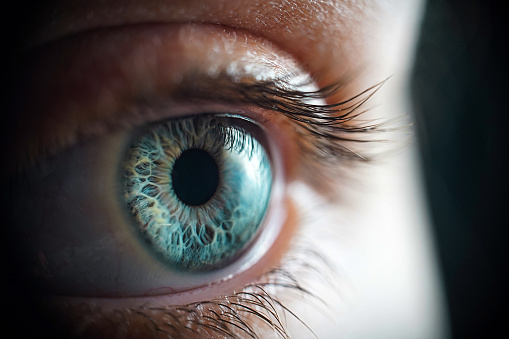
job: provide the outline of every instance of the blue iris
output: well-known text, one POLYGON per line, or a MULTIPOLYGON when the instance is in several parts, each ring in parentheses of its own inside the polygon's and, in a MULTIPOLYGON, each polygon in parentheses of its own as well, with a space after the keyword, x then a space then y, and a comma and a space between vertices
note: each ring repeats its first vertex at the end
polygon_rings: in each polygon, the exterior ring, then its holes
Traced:
POLYGON ((128 208, 134 219, 135 228, 150 250, 159 258, 174 269, 184 271, 206 271, 226 266, 238 257, 254 238, 267 210, 272 184, 272 174, 269 159, 264 149, 254 136, 234 122, 241 119, 208 115, 195 117, 169 120, 151 126, 131 142, 123 162, 123 195, 128 208))

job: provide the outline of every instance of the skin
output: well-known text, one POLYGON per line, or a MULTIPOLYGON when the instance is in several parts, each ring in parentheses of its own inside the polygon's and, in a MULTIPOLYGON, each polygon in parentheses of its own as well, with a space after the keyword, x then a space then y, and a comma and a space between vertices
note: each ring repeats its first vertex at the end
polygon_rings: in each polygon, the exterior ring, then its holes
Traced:
MULTIPOLYGON (((387 78, 393 76, 374 97, 364 118, 391 119, 408 112, 407 86, 422 5, 420 1, 307 1, 223 0, 171 1, 159 0, 137 1, 88 1, 62 0, 41 14, 41 20, 25 46, 27 55, 49 46, 36 63, 36 75, 28 94, 35 101, 23 105, 22 118, 33 131, 29 139, 19 133, 15 137, 21 146, 14 149, 14 156, 35 152, 42 143, 65 148, 74 141, 73 126, 89 126, 91 140, 108 132, 98 127, 106 119, 122 119, 117 98, 121 95, 177 86, 179 77, 185 76, 183 69, 201 67, 207 72, 216 67, 223 67, 254 50, 259 50, 251 64, 273 60, 272 69, 303 70, 313 81, 316 89, 347 77, 349 85, 325 100, 327 104, 342 101, 387 78), (109 77, 87 77, 83 64, 98 55, 110 55, 109 77), (61 62, 53 62, 63 55, 68 57, 76 84, 87 84, 87 90, 72 90, 69 73, 45 72, 60 67, 61 62), (230 41, 232 31, 239 36, 228 53, 220 51, 212 62, 200 51, 213 51, 215 40, 230 41), (151 36, 161 37, 163 43, 151 53, 140 55, 133 52, 151 36), (99 43, 93 48, 79 40, 93 33, 99 43), (42 89, 61 96, 61 100, 48 103, 42 89), (129 79, 130 86, 113 86, 119 78, 129 79), (47 87, 50 77, 65 84, 47 87), (185 31, 190 23, 200 24, 198 29, 185 31), (186 32, 184 41, 174 32, 186 32), (149 61, 148 55, 157 55, 157 61, 149 61), (159 77, 162 64, 167 74, 159 77)), ((439 276, 420 192, 415 152, 411 144, 378 164, 358 170, 358 186, 340 178, 330 179, 336 199, 326 200, 320 188, 312 187, 297 169, 301 160, 295 147, 297 135, 288 124, 275 113, 253 109, 247 115, 274 128, 280 146, 285 187, 280 208, 285 209, 285 216, 273 222, 283 229, 271 248, 256 265, 237 279, 199 289, 147 299, 152 305, 185 304, 229 294, 256 280, 262 274, 280 263, 299 238, 309 239, 337 271, 329 284, 316 283, 308 273, 305 278, 313 292, 327 302, 329 308, 318 312, 296 295, 282 296, 289 307, 321 338, 348 336, 356 338, 437 338, 448 337, 439 276), (320 205, 324 218, 311 223, 300 222, 303 212, 320 205), (312 226, 320 232, 311 232, 312 226)), ((102 301, 90 297, 86 302, 106 308, 129 307, 139 302, 133 299, 102 301)), ((298 320, 288 317, 288 328, 292 336, 306 338, 310 335, 298 320)), ((166 117, 190 114, 202 108, 178 103, 166 117)), ((220 111, 241 108, 209 105, 207 110, 220 111)), ((65 237, 56 229, 55 235, 65 237)), ((73 321, 80 322, 78 314, 73 321)))

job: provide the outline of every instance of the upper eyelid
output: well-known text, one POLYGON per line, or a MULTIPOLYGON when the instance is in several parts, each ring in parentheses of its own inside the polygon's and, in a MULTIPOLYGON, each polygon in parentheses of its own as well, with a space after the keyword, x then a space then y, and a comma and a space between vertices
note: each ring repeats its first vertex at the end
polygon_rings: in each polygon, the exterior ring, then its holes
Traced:
MULTIPOLYGON (((351 121, 357 114, 361 114, 360 109, 366 102, 385 82, 378 83, 355 96, 334 104, 327 104, 325 100, 320 101, 315 99, 325 99, 339 91, 344 85, 341 81, 327 87, 315 90, 309 90, 306 83, 301 84, 305 89, 300 89, 292 83, 291 76, 273 81, 255 82, 250 79, 239 80, 233 78, 227 74, 222 74, 212 79, 205 77, 200 78, 193 76, 186 77, 177 90, 172 93, 172 101, 190 103, 206 104, 211 102, 227 104, 231 106, 246 104, 274 112, 279 115, 289 123, 303 129, 306 134, 301 134, 301 139, 295 138, 294 142, 299 144, 298 167, 304 167, 304 172, 313 173, 314 177, 299 179, 310 180, 313 187, 318 188, 321 179, 329 179, 345 166, 337 168, 331 172, 326 172, 334 168, 337 162, 330 163, 331 158, 338 160, 349 160, 365 161, 369 159, 354 151, 350 148, 344 146, 344 141, 366 141, 362 139, 355 139, 352 135, 368 132, 378 132, 377 126, 368 124, 364 125, 351 121), (330 148, 335 154, 328 154, 317 148, 321 146, 330 148), (306 157, 314 157, 316 161, 305 161, 306 157), (329 166, 324 166, 325 160, 329 161, 329 166), (301 144, 311 144, 306 148, 301 144)), ((125 117, 124 122, 107 121, 104 125, 106 131, 124 127, 129 118, 125 117)), ((133 107, 131 114, 152 104, 138 100, 138 107, 133 107)), ((213 112, 199 111, 197 113, 211 113, 213 112)), ((215 113, 230 113, 227 111, 220 111, 215 113)), ((139 112, 133 115, 138 116, 139 112)))
MULTIPOLYGON (((222 104, 229 108, 242 110, 242 106, 257 107, 281 116, 294 126, 292 132, 300 144, 298 148, 308 161, 298 161, 302 164, 321 163, 329 162, 333 159, 366 161, 368 158, 344 143, 359 140, 354 134, 361 132, 377 131, 377 124, 362 123, 354 119, 366 101, 379 89, 383 82, 376 85, 355 96, 348 97, 343 90, 351 79, 345 78, 322 88, 317 88, 314 81, 293 62, 283 51, 279 56, 283 62, 288 64, 282 68, 269 72, 269 77, 260 77, 255 73, 237 74, 224 68, 219 74, 212 74, 191 68, 184 71, 168 93, 161 98, 147 97, 136 92, 130 94, 129 108, 122 111, 120 115, 101 116, 94 112, 98 120, 82 124, 75 120, 74 113, 65 111, 66 117, 53 120, 44 115, 49 112, 36 111, 43 120, 36 123, 35 132, 39 129, 40 123, 46 121, 46 129, 52 131, 54 141, 41 140, 24 149, 13 150, 15 171, 32 164, 39 158, 48 154, 55 154, 80 140, 123 127, 136 126, 140 124, 151 122, 147 114, 159 109, 170 109, 177 104, 200 103, 200 110, 191 113, 215 113, 207 109, 210 104, 222 104), (63 137, 54 131, 54 123, 65 127, 67 137, 63 137), (337 98, 342 98, 341 102, 329 102, 337 98)), ((262 51, 266 50, 269 54, 274 53, 261 68, 277 67, 270 58, 277 56, 268 42, 260 40, 262 51)), ((241 32, 233 31, 234 41, 240 38, 241 32)), ((50 93, 46 96, 57 96, 54 100, 58 102, 60 93, 50 93)), ((27 137, 23 134, 20 140, 16 140, 15 144, 26 141, 27 137)), ((29 116, 25 120, 29 126, 33 117, 29 116)), ((151 119, 160 120, 166 116, 158 116, 151 119)), ((250 43, 259 43, 255 36, 250 43)), ((72 75, 75 71, 67 66, 72 75)), ((29 137, 36 134, 28 131, 29 137)), ((248 45, 248 40, 240 42, 248 45)), ((224 28, 213 27, 218 31, 224 28)), ((221 111, 220 113, 239 113, 221 111)))
MULTIPOLYGON (((357 132, 364 132, 377 130, 374 126, 369 125, 365 126, 351 122, 360 107, 382 86, 384 82, 378 83, 355 96, 338 103, 326 104, 315 99, 325 99, 337 93, 345 85, 343 81, 339 81, 329 86, 314 90, 309 89, 308 83, 295 84, 292 79, 293 75, 270 81, 258 81, 251 79, 237 79, 225 73, 213 78, 192 74, 184 78, 179 86, 171 95, 171 99, 178 103, 222 103, 230 105, 243 105, 247 104, 278 113, 291 123, 298 124, 309 132, 308 138, 320 136, 339 146, 338 142, 347 140, 356 141, 342 136, 338 132, 349 134, 357 132)), ((103 125, 106 131, 129 125, 130 115, 138 116, 145 107, 153 104, 140 98, 134 108, 123 117, 122 122, 110 121, 104 121, 103 125)), ((363 161, 367 159, 349 149, 340 149, 341 153, 336 154, 363 161)), ((61 145, 65 148, 73 145, 61 145)), ((210 113, 208 112, 195 112, 199 113, 210 113)))
POLYGON ((220 59, 228 59, 239 65, 242 76, 258 76, 265 71, 264 77, 274 77, 277 72, 281 73, 281 67, 297 67, 285 53, 276 52, 269 42, 257 37, 250 37, 246 32, 227 31, 222 27, 215 26, 179 24, 168 24, 115 28, 72 37, 67 40, 56 42, 38 51, 29 58, 25 72, 20 78, 20 85, 15 99, 17 124, 21 128, 20 133, 14 135, 14 144, 18 146, 12 153, 13 158, 22 163, 34 163, 33 159, 65 148, 88 136, 106 132, 105 126, 115 127, 115 123, 126 126, 141 122, 148 117, 135 106, 146 103, 157 104, 154 99, 158 97, 164 100, 165 109, 172 108, 172 91, 182 79, 191 78, 197 81, 218 76, 210 73, 211 68, 231 66, 220 59), (219 44, 219 51, 204 57, 203 49, 211 48, 210 43, 219 44), (236 43, 229 55, 221 49, 232 49, 227 44, 236 43), (240 51, 233 60, 231 52, 240 51), (203 42, 195 37, 203 35, 203 42), (209 45, 203 46, 209 36, 209 45), (20 153, 28 159, 19 159, 20 153), (244 61, 236 61, 242 55, 244 61), (207 70, 207 58, 211 61, 207 70), (245 34, 245 42, 241 35, 245 34), (144 117, 136 116, 143 113, 144 117))
MULTIPOLYGON (((225 73, 212 78, 190 74, 169 97, 177 103, 208 103, 212 102, 228 104, 246 104, 276 112, 295 122, 303 123, 309 129, 324 127, 328 127, 330 131, 321 130, 322 133, 328 133, 324 136, 332 139, 335 132, 365 132, 374 127, 350 123, 357 111, 383 84, 386 80, 374 85, 360 93, 341 102, 329 104, 325 103, 316 103, 316 99, 326 99, 335 94, 345 85, 344 81, 338 81, 328 86, 315 90, 299 89, 299 87, 309 88, 307 82, 299 85, 292 84, 292 74, 284 78, 270 81, 258 81, 251 79, 236 79, 225 73)), ((129 124, 129 115, 139 115, 143 108, 152 104, 140 97, 131 112, 126 112, 121 125, 129 124)), ((112 121, 104 121, 106 129, 114 129, 116 124, 112 121)), ((366 160, 355 153, 354 156, 366 160)))

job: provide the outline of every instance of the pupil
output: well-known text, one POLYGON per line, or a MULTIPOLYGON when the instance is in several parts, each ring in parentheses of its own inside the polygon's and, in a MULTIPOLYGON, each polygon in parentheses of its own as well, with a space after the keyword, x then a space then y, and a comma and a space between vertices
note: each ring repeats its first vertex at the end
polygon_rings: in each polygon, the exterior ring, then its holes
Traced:
POLYGON ((181 154, 179 158, 175 161, 171 175, 174 192, 181 201, 188 205, 196 206, 204 204, 215 194, 219 180, 219 172, 217 164, 213 157, 206 151, 199 149, 188 149, 181 154))

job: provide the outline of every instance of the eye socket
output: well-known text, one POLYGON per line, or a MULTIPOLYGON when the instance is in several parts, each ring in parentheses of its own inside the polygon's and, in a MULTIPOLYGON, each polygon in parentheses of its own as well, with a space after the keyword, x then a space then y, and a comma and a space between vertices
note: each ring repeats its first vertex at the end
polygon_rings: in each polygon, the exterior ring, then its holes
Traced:
MULTIPOLYGON (((263 82, 302 73, 295 61, 265 41, 245 34, 246 39, 240 39, 238 34, 218 27, 177 25, 173 26, 151 25, 95 32, 59 42, 43 50, 36 60, 35 72, 22 105, 14 155, 23 164, 24 172, 13 184, 13 216, 24 247, 25 267, 36 275, 43 292, 68 296, 102 297, 175 296, 164 301, 171 304, 187 303, 231 292, 254 281, 267 270, 273 267, 287 248, 295 223, 287 209, 292 209, 285 192, 286 178, 291 176, 292 163, 298 156, 295 131, 287 119, 265 107, 239 100, 225 101, 225 97, 232 97, 231 85, 247 82, 263 82), (238 132, 243 131, 240 140, 253 140, 260 144, 271 164, 272 186, 263 190, 271 199, 257 199, 256 227, 251 227, 243 242, 223 259, 189 271, 189 259, 186 269, 161 258, 161 251, 153 248, 155 236, 140 240, 140 228, 123 198, 122 167, 129 147, 136 138, 170 118, 193 116, 204 112, 238 132), (208 85, 212 94, 196 99, 195 83, 208 85), (30 168, 30 158, 34 156, 43 158, 37 166, 30 168), (214 55, 203 55, 204 48, 214 51, 214 55), (177 297, 187 292, 192 298, 177 297), (197 292, 208 288, 209 294, 197 292)), ((220 162, 216 162, 219 174, 218 189, 221 185, 220 162)))
POLYGON ((181 119, 173 119, 150 126, 131 143, 123 164, 123 196, 136 225, 136 229, 150 251, 154 251, 159 258, 172 269, 185 272, 190 271, 202 272, 224 267, 237 258, 253 239, 265 215, 269 201, 272 182, 272 173, 269 159, 261 144, 246 130, 235 124, 236 119, 216 117, 208 115, 181 119))

